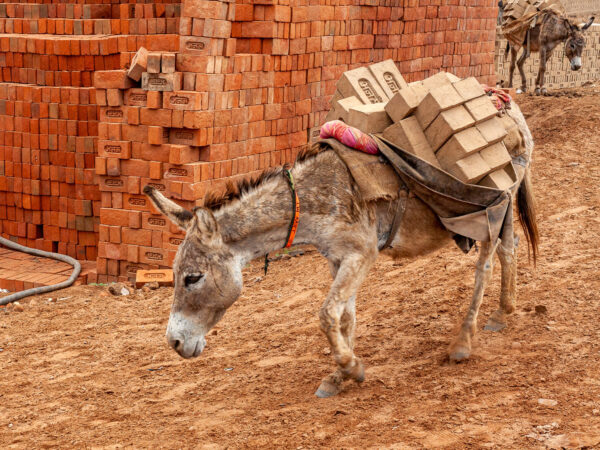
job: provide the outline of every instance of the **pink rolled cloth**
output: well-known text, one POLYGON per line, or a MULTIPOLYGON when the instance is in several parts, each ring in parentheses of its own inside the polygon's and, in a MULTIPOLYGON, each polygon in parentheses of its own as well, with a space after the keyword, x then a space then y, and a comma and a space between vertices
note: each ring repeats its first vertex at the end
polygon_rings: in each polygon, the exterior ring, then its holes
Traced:
POLYGON ((379 151, 376 142, 370 136, 356 128, 350 126, 339 120, 336 120, 325 123, 321 128, 320 133, 320 138, 325 139, 331 137, 346 145, 347 146, 369 154, 378 154, 379 151))

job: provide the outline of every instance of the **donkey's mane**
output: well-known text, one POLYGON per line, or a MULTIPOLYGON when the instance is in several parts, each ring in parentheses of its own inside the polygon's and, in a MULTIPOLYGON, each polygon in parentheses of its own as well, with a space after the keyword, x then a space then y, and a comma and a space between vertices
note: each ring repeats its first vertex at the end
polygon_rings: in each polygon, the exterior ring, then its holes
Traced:
MULTIPOLYGON (((225 192, 208 192, 204 200, 204 207, 210 210, 214 211, 219 209, 235 200, 240 198, 245 194, 254 190, 259 186, 267 181, 277 177, 281 175, 283 171, 283 166, 265 169, 261 174, 253 178, 243 178, 236 182, 228 182, 226 186, 225 192)), ((299 163, 315 157, 321 150, 322 146, 318 143, 306 147, 298 153, 294 164, 299 163)))

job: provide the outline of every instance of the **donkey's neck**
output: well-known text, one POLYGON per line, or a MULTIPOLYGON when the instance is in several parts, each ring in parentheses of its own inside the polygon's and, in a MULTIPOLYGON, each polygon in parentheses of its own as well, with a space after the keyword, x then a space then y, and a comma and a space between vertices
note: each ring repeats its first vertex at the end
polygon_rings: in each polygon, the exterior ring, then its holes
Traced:
MULTIPOLYGON (((284 175, 280 174, 266 180, 251 191, 246 193, 240 198, 222 207, 214 213, 224 241, 239 255, 244 263, 265 254, 283 247, 285 243, 293 216, 293 205, 290 185, 284 175)), ((304 162, 296 165, 292 171, 296 185, 300 190, 302 183, 302 173, 311 162, 304 162)), ((305 243, 302 234, 306 234, 299 230, 294 243, 305 243)))

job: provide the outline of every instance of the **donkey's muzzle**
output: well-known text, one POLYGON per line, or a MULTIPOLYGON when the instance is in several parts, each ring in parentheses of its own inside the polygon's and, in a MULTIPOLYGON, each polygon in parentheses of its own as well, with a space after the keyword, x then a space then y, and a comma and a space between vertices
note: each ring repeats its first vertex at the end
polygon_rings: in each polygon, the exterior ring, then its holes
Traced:
POLYGON ((172 348, 181 356, 185 358, 191 358, 199 356, 202 352, 206 345, 204 328, 180 313, 172 313, 169 318, 169 322, 167 326, 166 336, 168 344, 172 348))
POLYGON ((187 337, 167 334, 167 339, 168 343, 178 354, 184 358, 191 358, 199 356, 202 352, 206 345, 206 341, 204 337, 187 337))
POLYGON ((571 70, 574 71, 578 71, 582 66, 581 59, 580 57, 576 57, 571 60, 571 70))

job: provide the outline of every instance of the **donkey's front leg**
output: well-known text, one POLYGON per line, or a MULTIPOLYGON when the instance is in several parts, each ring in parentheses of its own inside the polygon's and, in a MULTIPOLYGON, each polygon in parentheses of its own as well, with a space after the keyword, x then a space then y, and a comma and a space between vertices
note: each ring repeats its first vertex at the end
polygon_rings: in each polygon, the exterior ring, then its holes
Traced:
POLYGON ((506 316, 514 312, 516 305, 516 288, 517 266, 517 256, 516 247, 518 240, 511 232, 511 236, 504 239, 513 239, 512 243, 502 241, 498 247, 497 253, 501 264, 501 282, 500 307, 490 317, 485 327, 485 330, 494 331, 500 331, 506 327, 506 316))
POLYGON ((354 355, 355 301, 357 289, 365 278, 378 253, 374 251, 366 254, 346 256, 339 266, 334 282, 326 299, 319 313, 321 328, 327 337, 335 360, 338 367, 336 371, 324 379, 316 393, 317 397, 329 397, 340 392, 343 381, 351 378, 360 383, 364 380, 364 367, 359 358, 354 355))
POLYGON ((449 356, 451 361, 460 361, 470 357, 472 338, 476 332, 478 312, 482 302, 485 288, 491 277, 493 269, 493 256, 496 249, 497 243, 493 245, 488 242, 483 242, 481 245, 480 255, 476 265, 475 286, 471 304, 456 339, 451 345, 449 349, 449 356))

